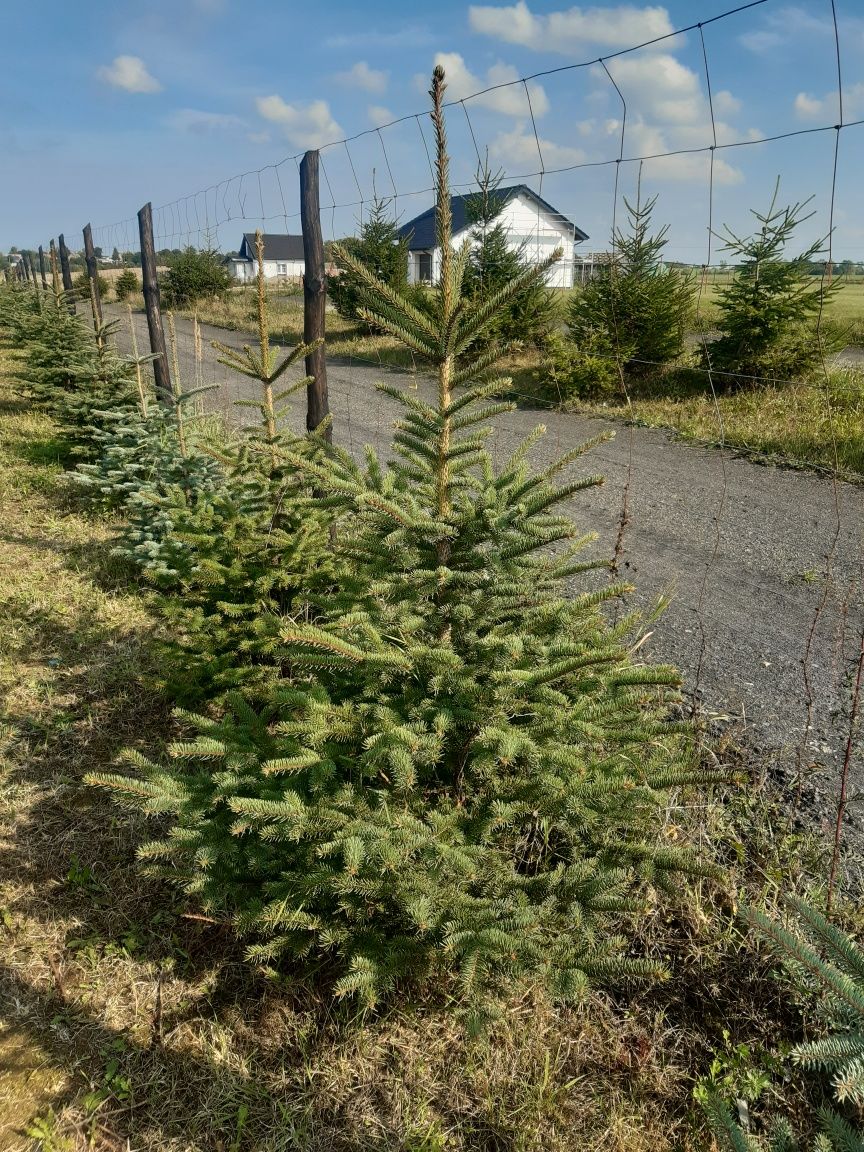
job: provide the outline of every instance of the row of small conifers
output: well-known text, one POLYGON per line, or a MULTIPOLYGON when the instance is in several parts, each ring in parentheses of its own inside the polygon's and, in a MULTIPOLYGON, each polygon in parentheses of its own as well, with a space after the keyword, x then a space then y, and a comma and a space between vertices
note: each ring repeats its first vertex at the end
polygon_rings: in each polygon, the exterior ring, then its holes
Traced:
MULTIPOLYGON (((580 554, 585 541, 559 507, 568 496, 599 481, 568 474, 585 445, 540 472, 527 463, 533 436, 494 469, 484 444, 492 418, 506 409, 491 373, 498 351, 488 334, 501 307, 544 268, 525 269, 505 288, 467 302, 460 289, 465 255, 451 251, 442 76, 436 72, 432 103, 438 143, 438 223, 443 260, 440 286, 425 309, 386 288, 354 261, 369 320, 425 358, 438 377, 437 403, 387 388, 403 409, 386 466, 369 449, 362 465, 318 434, 297 436, 286 430, 290 394, 306 382, 289 378, 302 346, 280 361, 267 343, 264 305, 258 350, 223 357, 260 387, 260 422, 237 437, 218 431, 176 380, 172 405, 155 402, 145 362, 118 356, 109 324, 94 332, 49 293, 9 285, 1 295, 3 330, 23 356, 32 400, 52 413, 76 483, 98 504, 116 511, 116 549, 147 583, 166 622, 166 691, 184 706, 183 735, 165 764, 131 752, 122 771, 93 776, 122 803, 159 817, 160 838, 140 847, 142 866, 179 884, 207 913, 233 920, 256 964, 311 966, 327 995, 356 997, 363 1005, 412 996, 431 982, 477 1027, 522 985, 542 986, 551 998, 577 998, 590 982, 657 978, 661 966, 635 954, 640 916, 691 876, 724 878, 715 864, 664 837, 661 816, 673 790, 700 789, 717 778, 701 766, 694 730, 669 714, 678 697, 675 670, 639 661, 641 622, 629 614, 610 624, 603 605, 628 591, 580 554)), ((795 1051, 795 1058, 831 1068, 840 1107, 864 1103, 864 956, 811 907, 789 900, 811 943, 751 908, 742 915, 806 980, 825 989, 835 1010, 827 1037, 795 1051)), ((702 1098, 719 1138, 734 1149, 750 1146, 721 1099, 708 1089, 702 1098)), ((862 1148, 849 1120, 829 1110, 819 1117, 825 1149, 862 1148)))

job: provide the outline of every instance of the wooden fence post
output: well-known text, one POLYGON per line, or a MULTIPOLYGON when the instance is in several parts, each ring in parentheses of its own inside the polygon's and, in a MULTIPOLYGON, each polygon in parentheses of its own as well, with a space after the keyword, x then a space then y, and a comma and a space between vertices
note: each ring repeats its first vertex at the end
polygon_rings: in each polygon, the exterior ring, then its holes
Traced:
POLYGON ((143 296, 146 310, 151 349, 156 358, 153 362, 155 389, 158 400, 165 405, 172 405, 173 397, 164 332, 161 316, 160 297, 157 275, 157 266, 152 223, 152 207, 148 201, 138 213, 138 217, 142 264, 143 296))
POLYGON ((58 261, 56 248, 54 239, 52 238, 49 244, 49 256, 52 275, 52 285, 55 298, 59 303, 60 295, 60 283, 58 271, 58 261))
MULTIPOLYGON (((326 284, 323 241, 320 219, 319 184, 319 153, 315 150, 306 152, 300 165, 301 214, 304 255, 304 342, 309 344, 317 340, 322 341, 305 359, 305 374, 313 378, 307 387, 307 431, 313 432, 329 415, 326 357, 324 342, 325 330, 326 284)), ((328 425, 324 435, 328 441, 332 441, 332 427, 328 425)))
POLYGON ((69 258, 69 251, 65 243, 64 235, 60 234, 58 239, 63 286, 64 290, 67 295, 67 306, 70 314, 74 315, 76 311, 76 307, 73 294, 73 286, 69 258))
POLYGON ((91 225, 88 223, 83 230, 83 234, 85 258, 90 290, 91 305, 93 313, 94 327, 97 331, 102 326, 103 317, 98 277, 98 264, 92 239, 91 225))
POLYGON ((47 291, 48 287, 46 271, 45 256, 43 246, 40 244, 38 248, 39 266, 41 279, 43 290, 47 291))

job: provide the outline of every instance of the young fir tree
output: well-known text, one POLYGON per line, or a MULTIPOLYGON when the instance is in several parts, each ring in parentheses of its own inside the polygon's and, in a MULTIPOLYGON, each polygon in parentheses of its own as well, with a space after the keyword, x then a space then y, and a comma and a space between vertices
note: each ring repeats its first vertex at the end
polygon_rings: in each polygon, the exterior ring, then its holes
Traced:
MULTIPOLYGON (((745 907, 741 912, 748 925, 769 942, 794 979, 808 992, 822 996, 821 1012, 830 1029, 826 1037, 798 1045, 792 1051, 792 1059, 803 1066, 832 1073, 832 1089, 838 1103, 864 1108, 864 954, 848 936, 800 898, 788 895, 785 902, 801 922, 805 934, 793 933, 757 910, 745 907)), ((800 1147, 785 1119, 776 1120, 765 1142, 744 1132, 716 1092, 702 1091, 698 1095, 721 1147, 729 1152, 795 1152, 800 1147)), ((820 1132, 813 1146, 815 1152, 864 1152, 864 1134, 831 1108, 822 1107, 815 1118, 820 1132)))
POLYGON ((408 238, 400 236, 398 223, 391 214, 391 202, 375 194, 367 219, 361 225, 359 237, 346 239, 341 248, 334 246, 335 258, 339 273, 328 278, 328 293, 339 314, 346 318, 364 323, 360 315, 360 293, 362 282, 340 256, 340 251, 347 252, 393 290, 404 294, 408 285, 408 238))
POLYGON ((825 300, 839 288, 839 281, 829 286, 811 272, 813 260, 822 248, 823 240, 817 240, 797 256, 787 260, 786 249, 797 229, 815 213, 803 214, 810 200, 778 208, 779 177, 767 213, 751 212, 761 227, 751 235, 743 238, 725 228, 726 249, 739 259, 731 284, 720 291, 718 301, 720 338, 710 344, 704 354, 706 365, 718 371, 715 385, 732 387, 755 383, 758 379, 783 380, 809 374, 825 354, 837 349, 835 333, 823 330, 821 341, 814 329, 825 300))
POLYGON ((521 980, 542 983, 559 997, 578 996, 589 979, 654 973, 656 963, 629 955, 624 925, 678 870, 701 870, 689 852, 665 842, 657 819, 665 790, 704 778, 689 752, 688 733, 668 718, 679 677, 671 668, 644 665, 635 656, 642 639, 633 616, 610 626, 601 607, 625 588, 610 584, 571 591, 574 578, 599 565, 579 557, 585 538, 557 507, 572 494, 599 483, 595 476, 558 481, 586 444, 538 473, 526 461, 540 428, 497 470, 484 446, 491 419, 511 407, 491 400, 503 382, 488 378, 498 350, 476 351, 503 308, 531 283, 540 283, 558 253, 485 296, 467 299, 462 290, 470 243, 454 252, 443 110, 444 74, 434 71, 431 95, 437 147, 437 235, 443 261, 431 315, 418 309, 343 249, 340 257, 362 285, 362 315, 421 355, 437 374, 436 400, 382 386, 405 410, 394 437, 395 463, 384 466, 369 449, 364 468, 336 447, 314 459, 293 450, 279 454, 344 514, 336 543, 342 578, 328 596, 312 600, 317 621, 288 614, 280 625, 281 657, 293 676, 258 714, 239 697, 221 720, 187 717, 198 735, 174 747, 172 763, 162 766, 132 755, 137 774, 95 776, 124 802, 171 819, 168 834, 140 850, 149 867, 178 881, 206 907, 234 917, 256 962, 305 957, 336 975, 335 991, 368 1003, 432 973, 447 977, 455 996, 477 1012, 488 1010, 490 997, 521 980))
POLYGON ((285 385, 286 374, 310 349, 301 343, 280 359, 270 342, 263 255, 263 235, 256 233, 258 256, 258 347, 238 351, 217 343, 222 362, 244 376, 258 390, 257 398, 237 402, 258 412, 259 421, 245 428, 243 441, 229 443, 218 457, 224 471, 222 484, 190 494, 175 485, 173 498, 161 506, 171 525, 173 538, 183 546, 187 561, 180 573, 180 592, 169 589, 161 604, 173 635, 174 690, 185 700, 218 695, 232 688, 263 689, 279 671, 279 661, 272 655, 278 620, 313 579, 327 581, 331 567, 328 509, 311 499, 307 479, 283 459, 289 446, 302 453, 313 450, 312 442, 294 436, 283 424, 287 399, 310 382, 306 376, 285 385))
MULTIPOLYGON (((145 386, 141 368, 155 358, 151 355, 140 357, 131 310, 129 314, 133 356, 126 361, 135 369, 137 390, 136 401, 116 404, 102 416, 101 427, 93 432, 99 451, 95 461, 79 465, 74 477, 94 498, 121 513, 114 553, 132 561, 147 577, 164 587, 173 585, 191 565, 190 548, 177 537, 171 510, 173 503, 194 504, 218 490, 225 482, 220 464, 201 449, 197 432, 198 416, 194 409, 195 399, 215 386, 202 386, 183 391, 176 366, 172 376, 172 405, 161 405, 145 386)), ((173 340, 173 317, 169 317, 173 340)))
POLYGON ((608 266, 601 267, 593 278, 574 294, 568 312, 569 338, 580 348, 593 355, 600 352, 624 365, 631 371, 645 373, 676 358, 683 351, 685 334, 693 313, 694 289, 692 278, 683 271, 666 267, 661 258, 668 239, 668 225, 653 233, 651 229, 651 218, 657 202, 657 195, 642 202, 640 177, 635 205, 624 200, 629 219, 628 231, 617 229, 612 238, 614 258, 608 266))
MULTIPOLYGON (((510 283, 532 264, 526 243, 513 246, 501 214, 505 201, 499 190, 503 173, 490 171, 488 159, 478 167, 476 178, 480 190, 468 197, 466 208, 467 219, 472 226, 471 238, 472 246, 463 281, 463 293, 470 298, 484 298, 510 283)), ((489 327, 486 340, 498 340, 510 344, 542 344, 555 324, 555 301, 544 280, 534 279, 509 300, 489 327)))

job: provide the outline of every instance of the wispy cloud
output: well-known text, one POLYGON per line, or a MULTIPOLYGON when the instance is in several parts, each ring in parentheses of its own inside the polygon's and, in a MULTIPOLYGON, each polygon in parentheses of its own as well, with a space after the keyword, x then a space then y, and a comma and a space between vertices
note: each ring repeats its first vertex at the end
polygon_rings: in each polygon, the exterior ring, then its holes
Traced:
POLYGON ((119 55, 108 65, 100 67, 97 74, 100 79, 111 86, 132 93, 152 94, 162 90, 162 85, 148 70, 143 60, 137 56, 119 55))
POLYGON ((197 134, 206 134, 214 131, 237 130, 245 128, 247 124, 241 117, 231 114, 187 108, 174 111, 168 118, 169 124, 177 130, 197 134))
POLYGON ((299 148, 312 149, 344 136, 344 132, 333 117, 328 103, 324 100, 318 100, 305 104, 290 104, 276 94, 256 98, 256 107, 262 118, 279 126, 288 141, 299 148))
POLYGON ((424 25, 408 25, 397 29, 384 31, 375 29, 349 34, 341 34, 328 37, 324 40, 324 47, 339 49, 346 48, 371 47, 385 49, 414 48, 425 46, 433 42, 434 38, 430 29, 424 25))
POLYGON ((386 91, 389 73, 385 71, 371 68, 366 61, 361 60, 356 63, 348 70, 337 73, 335 78, 338 82, 347 86, 360 88, 371 93, 382 94, 386 91))
POLYGON ((393 113, 386 107, 379 105, 370 105, 367 110, 368 117, 371 124, 375 127, 380 127, 385 124, 389 123, 395 119, 393 113))

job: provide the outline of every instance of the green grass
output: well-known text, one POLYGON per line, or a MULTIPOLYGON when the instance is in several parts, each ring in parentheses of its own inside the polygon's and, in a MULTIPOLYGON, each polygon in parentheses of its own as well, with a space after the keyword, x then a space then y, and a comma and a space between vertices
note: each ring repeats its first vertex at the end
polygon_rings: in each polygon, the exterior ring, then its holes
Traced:
POLYGON ((864 478, 864 372, 849 368, 832 368, 825 383, 794 383, 718 394, 716 399, 706 390, 704 373, 672 369, 646 382, 632 381, 629 390, 630 403, 623 394, 600 402, 580 403, 579 410, 668 428, 685 439, 725 445, 795 466, 827 468, 852 481, 864 478))

